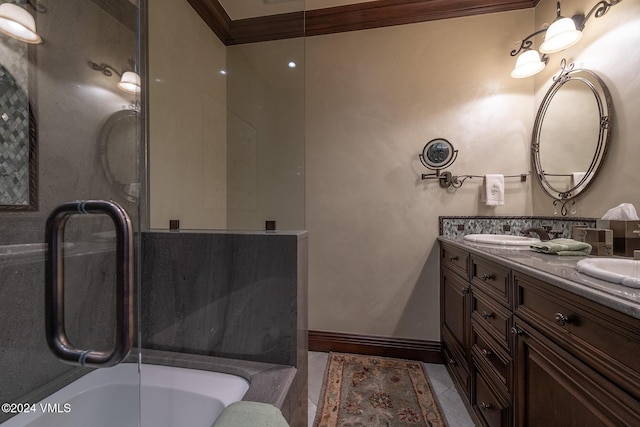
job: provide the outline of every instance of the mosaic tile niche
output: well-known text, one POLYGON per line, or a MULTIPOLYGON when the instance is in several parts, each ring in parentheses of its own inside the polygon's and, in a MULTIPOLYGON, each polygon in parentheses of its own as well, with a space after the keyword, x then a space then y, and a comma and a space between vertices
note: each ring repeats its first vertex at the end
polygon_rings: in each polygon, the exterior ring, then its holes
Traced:
POLYGON ((583 227, 595 228, 596 224, 596 218, 580 218, 538 217, 532 216, 528 217, 502 216, 491 217, 481 216, 439 216, 439 235, 443 237, 454 239, 459 239, 468 234, 498 234, 519 235, 521 230, 531 227, 538 227, 545 228, 550 227, 551 230, 560 232, 557 237, 569 238, 571 235, 571 227, 575 225, 583 227))
POLYGON ((25 78, 27 74, 24 64, 26 64, 26 47, 13 43, 11 50, 7 49, 6 42, 0 46, 4 64, 0 66, 0 205, 25 205, 29 203, 29 100, 25 88, 25 78))

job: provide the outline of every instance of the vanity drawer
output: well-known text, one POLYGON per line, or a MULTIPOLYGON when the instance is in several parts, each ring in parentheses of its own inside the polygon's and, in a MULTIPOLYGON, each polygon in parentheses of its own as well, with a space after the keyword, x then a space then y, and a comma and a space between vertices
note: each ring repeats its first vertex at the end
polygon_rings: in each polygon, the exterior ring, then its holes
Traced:
POLYGON ((480 257, 471 256, 471 280, 473 285, 494 299, 508 308, 512 307, 511 306, 512 297, 510 283, 510 269, 480 257))
POLYGON ((484 421, 484 424, 490 427, 505 427, 510 425, 512 409, 511 404, 505 399, 500 397, 496 391, 490 387, 490 382, 482 373, 481 369, 476 369, 474 377, 474 408, 479 417, 484 421))
POLYGON ((477 288, 472 294, 472 322, 479 324, 506 350, 509 351, 509 340, 512 316, 510 311, 505 308, 501 305, 495 302, 489 297, 484 294, 477 288))
POLYGON ((514 313, 557 342, 562 342, 564 347, 578 358, 586 362, 596 370, 620 386, 637 399, 640 399, 640 358, 637 354, 640 350, 640 320, 629 316, 528 276, 514 272, 515 296, 515 306, 514 313))
POLYGON ((441 242, 440 258, 441 264, 449 268, 468 280, 468 260, 469 256, 468 252, 450 245, 445 244, 441 242))
POLYGON ((506 393, 510 395, 509 390, 511 386, 512 370, 512 359, 508 353, 492 339, 486 333, 482 328, 474 324, 472 328, 472 355, 474 362, 478 366, 485 366, 485 370, 493 372, 493 375, 503 387, 506 393))

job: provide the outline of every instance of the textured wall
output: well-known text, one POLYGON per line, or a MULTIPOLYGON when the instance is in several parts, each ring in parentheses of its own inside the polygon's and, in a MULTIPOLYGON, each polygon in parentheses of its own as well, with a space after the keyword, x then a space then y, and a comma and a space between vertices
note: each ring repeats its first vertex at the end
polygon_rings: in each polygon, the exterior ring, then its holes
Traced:
POLYGON ((533 81, 514 80, 509 75, 513 66, 509 52, 525 30, 533 27, 533 9, 307 38, 306 48, 307 170, 307 227, 309 231, 310 329, 434 340, 439 339, 438 271, 436 242, 439 215, 521 215, 531 213, 530 181, 506 180, 505 206, 490 209, 480 203, 480 179, 469 180, 456 192, 446 192, 434 181, 422 181, 419 174, 429 172, 419 163, 418 154, 429 139, 440 137, 448 139, 460 153, 450 170, 457 174, 519 174, 529 171, 529 141, 533 120, 533 81))
POLYGON ((218 72, 226 68, 225 47, 186 1, 161 0, 149 2, 149 129, 150 227, 155 228, 168 228, 170 219, 180 219, 182 228, 226 228, 226 78, 218 72))
POLYGON ((228 81, 227 86, 228 129, 227 136, 227 228, 238 230, 264 230, 265 220, 276 220, 279 230, 301 230, 305 228, 304 171, 304 44, 303 38, 282 40, 233 46, 227 48, 228 81), (290 69, 287 65, 289 61, 296 61, 297 67, 290 69))

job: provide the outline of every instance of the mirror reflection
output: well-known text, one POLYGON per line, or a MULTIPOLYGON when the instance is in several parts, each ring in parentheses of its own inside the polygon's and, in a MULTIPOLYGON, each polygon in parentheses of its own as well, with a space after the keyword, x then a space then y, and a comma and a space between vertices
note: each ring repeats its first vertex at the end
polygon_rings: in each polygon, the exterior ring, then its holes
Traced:
POLYGON ((137 160, 136 139, 141 115, 135 110, 121 110, 111 115, 105 123, 100 133, 100 152, 103 171, 110 185, 126 200, 133 202, 138 198, 140 190, 137 172, 137 160))
POLYGON ((596 177, 605 156, 611 130, 611 103, 608 91, 601 79, 592 71, 581 69, 574 70, 572 66, 566 67, 563 62, 563 69, 548 91, 540 106, 535 123, 532 144, 532 160, 535 174, 544 191, 550 196, 564 204, 584 192, 596 177))
POLYGON ((428 142, 423 149, 422 154, 419 156, 424 166, 430 169, 443 169, 450 165, 455 159, 457 152, 448 140, 440 138, 436 138, 428 142))

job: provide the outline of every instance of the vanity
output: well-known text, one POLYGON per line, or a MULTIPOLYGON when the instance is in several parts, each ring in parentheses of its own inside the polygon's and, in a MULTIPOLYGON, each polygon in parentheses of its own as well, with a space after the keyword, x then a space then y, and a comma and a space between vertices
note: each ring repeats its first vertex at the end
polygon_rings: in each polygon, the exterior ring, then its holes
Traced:
POLYGON ((640 426, 640 290, 602 281, 577 272, 576 263, 585 257, 548 255, 526 250, 475 244, 458 239, 439 237, 440 253, 441 336, 446 365, 463 397, 484 426, 640 426))

